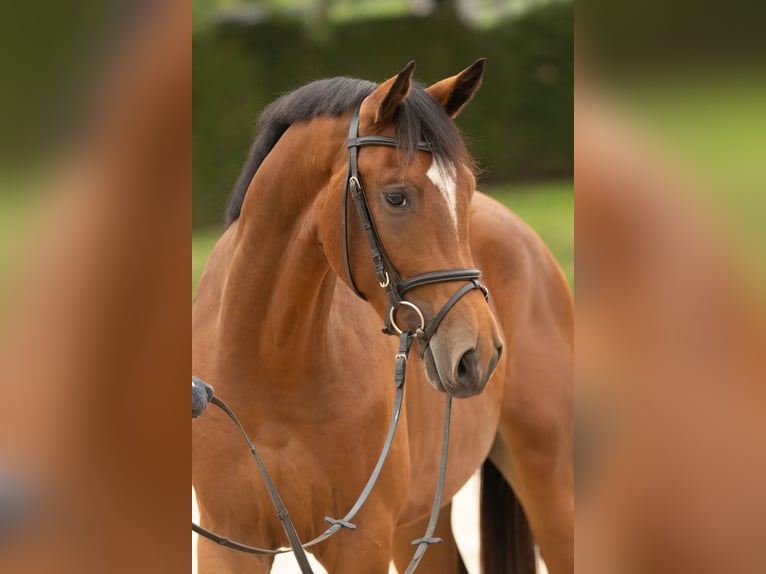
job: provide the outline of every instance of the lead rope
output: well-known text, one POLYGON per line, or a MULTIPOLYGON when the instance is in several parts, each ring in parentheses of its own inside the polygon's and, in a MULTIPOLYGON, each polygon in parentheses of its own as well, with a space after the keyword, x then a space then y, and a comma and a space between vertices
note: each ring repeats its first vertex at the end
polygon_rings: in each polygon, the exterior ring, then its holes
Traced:
POLYGON ((447 394, 443 427, 443 439, 440 466, 431 513, 426 531, 423 537, 412 541, 412 544, 417 546, 415 553, 404 574, 412 574, 419 564, 426 551, 430 545, 442 542, 441 538, 433 537, 440 513, 447 466, 450 429, 452 400, 452 396, 447 394))
MULTIPOLYGON (((412 342, 411 334, 405 333, 400 340, 400 346, 396 358, 395 378, 396 390, 394 407, 385 443, 372 473, 359 497, 349 512, 341 519, 326 517, 325 520, 331 525, 325 532, 303 545, 298 541, 299 552, 296 552, 296 559, 304 550, 329 538, 343 528, 355 531, 357 527, 351 521, 365 503, 377 481, 392 444, 401 411, 406 370, 406 361, 412 342)), ((202 536, 223 546, 246 553, 261 555, 276 555, 296 550, 291 541, 291 549, 266 549, 237 542, 208 530, 192 522, 192 530, 202 536)), ((256 451, 252 441, 229 407, 217 397, 213 397, 208 400, 225 412, 240 430, 258 464, 259 469, 265 480, 273 486, 263 463, 256 451)), ((200 416, 206 405, 193 409, 193 418, 200 416)), ((288 523, 295 530, 285 509, 283 527, 288 523)), ((192 377, 209 388, 208 395, 212 397, 212 388, 205 383, 192 377)), ((303 570, 304 573, 313 574, 307 563, 308 570, 303 570)))
MULTIPOLYGON (((275 555, 292 551, 303 574, 313 574, 304 549, 326 540, 343 528, 355 531, 357 527, 351 521, 362 507, 371 493, 378 479, 394 438, 402 405, 408 358, 414 338, 413 332, 403 332, 400 336, 400 343, 396 357, 394 379, 396 390, 394 407, 390 424, 383 448, 373 471, 358 499, 346 515, 342 519, 324 518, 331 526, 323 533, 309 542, 301 544, 296 530, 270 476, 251 439, 231 409, 220 399, 214 396, 212 387, 193 376, 193 418, 199 417, 210 402, 223 411, 234 423, 248 445, 262 475, 280 520, 290 543, 291 549, 264 549, 240 543, 214 533, 192 522, 192 531, 223 546, 247 553, 262 555, 275 555)), ((446 473, 451 415, 451 396, 447 395, 440 469, 430 518, 424 536, 412 542, 418 546, 405 574, 413 574, 429 545, 441 542, 440 538, 433 537, 439 516, 446 473)))
MULTIPOLYGON (((216 406, 229 416, 241 433, 248 446, 250 451, 256 462, 264 480, 268 492, 276 511, 278 517, 282 525, 302 574, 313 574, 311 567, 295 527, 283 502, 269 474, 263 461, 259 455, 253 442, 232 410, 219 398, 211 395, 210 402, 216 406)), ((193 530, 196 525, 192 523, 193 530)))

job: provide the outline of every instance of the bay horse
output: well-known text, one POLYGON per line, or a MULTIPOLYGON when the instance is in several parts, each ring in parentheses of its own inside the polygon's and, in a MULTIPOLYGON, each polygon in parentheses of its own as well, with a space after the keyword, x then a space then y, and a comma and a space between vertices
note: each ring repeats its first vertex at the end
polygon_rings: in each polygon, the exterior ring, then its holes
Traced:
MULTIPOLYGON (((213 250, 199 284, 193 314, 193 374, 211 383, 236 413, 255 442, 303 541, 325 531, 325 516, 343 516, 364 486, 383 444, 394 399, 394 361, 398 340, 379 334, 390 307, 353 204, 345 205, 350 166, 347 144, 350 122, 358 121, 358 134, 375 139, 396 138, 397 146, 373 145, 358 149, 358 167, 374 225, 392 265, 404 279, 436 270, 479 268, 490 293, 488 304, 479 288, 466 293, 447 311, 427 345, 417 339, 407 368, 408 382, 399 428, 377 484, 355 520, 356 531, 345 530, 310 549, 330 574, 387 574, 391 560, 401 572, 412 555, 411 541, 425 531, 439 465, 444 392, 455 397, 442 513, 435 534, 444 541, 430 548, 418 571, 443 574, 466 572, 450 529, 450 498, 482 467, 482 563, 486 574, 535 572, 535 540, 551 574, 573 572, 573 498, 572 301, 567 282, 547 248, 529 227, 496 201, 476 191, 473 165, 453 120, 480 85, 484 70, 483 58, 457 74, 425 88, 413 83, 414 61, 381 85, 345 77, 316 81, 279 98, 259 117, 259 131, 230 200, 227 228, 213 250)), ((287 541, 247 449, 222 412, 210 412, 193 424, 192 473, 202 525, 235 540, 262 546, 285 546, 287 541)), ((200 538, 197 555, 200 573, 269 572, 273 558, 243 554, 200 538)), ((429 324, 461 285, 449 281, 424 284, 407 292, 408 305, 396 310, 395 324, 414 330, 417 306, 429 324)))

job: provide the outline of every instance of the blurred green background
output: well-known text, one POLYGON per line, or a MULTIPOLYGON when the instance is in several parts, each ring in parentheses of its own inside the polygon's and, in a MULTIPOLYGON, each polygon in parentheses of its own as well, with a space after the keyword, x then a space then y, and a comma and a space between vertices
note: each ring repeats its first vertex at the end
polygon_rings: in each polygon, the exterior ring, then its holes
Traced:
POLYGON ((261 3, 226 0, 194 0, 193 59, 193 201, 192 278, 193 291, 210 250, 221 233, 225 203, 241 168, 254 135, 254 121, 265 106, 280 95, 313 80, 341 75, 381 81, 398 72, 408 60, 417 60, 416 80, 427 84, 456 73, 480 57, 489 58, 482 88, 457 121, 470 150, 484 171, 478 186, 512 208, 541 235, 573 280, 573 2, 564 0, 438 0, 273 0, 261 3))
POLYGON ((426 84, 454 74, 482 56, 489 58, 482 89, 457 120, 469 147, 485 171, 483 184, 571 179, 573 168, 573 7, 571 2, 510 1, 506 2, 434 2, 395 0, 306 0, 258 2, 195 0, 195 26, 193 38, 193 219, 195 229, 220 225, 226 199, 239 173, 254 135, 254 118, 276 97, 315 79, 344 75, 381 82, 399 71, 411 59, 417 60, 416 79, 426 84))

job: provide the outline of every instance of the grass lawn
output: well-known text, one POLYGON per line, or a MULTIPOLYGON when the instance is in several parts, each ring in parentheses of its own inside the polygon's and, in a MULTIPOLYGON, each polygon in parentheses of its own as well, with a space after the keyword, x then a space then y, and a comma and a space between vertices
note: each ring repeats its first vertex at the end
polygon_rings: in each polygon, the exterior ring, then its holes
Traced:
MULTIPOLYGON (((547 244, 564 270, 572 285, 574 274, 573 250, 574 210, 573 182, 569 180, 564 181, 511 185, 485 188, 484 191, 496 198, 510 208, 529 224, 547 244)), ((208 256, 211 250, 221 233, 220 229, 196 230, 192 235, 192 295, 196 287, 208 256)))

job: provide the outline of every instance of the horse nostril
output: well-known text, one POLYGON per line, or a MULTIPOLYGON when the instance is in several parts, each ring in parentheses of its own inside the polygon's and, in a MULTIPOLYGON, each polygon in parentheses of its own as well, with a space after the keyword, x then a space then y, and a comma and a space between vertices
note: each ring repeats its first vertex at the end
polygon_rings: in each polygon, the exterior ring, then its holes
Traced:
POLYGON ((464 353, 460 360, 459 360, 455 370, 455 383, 463 385, 467 385, 475 383, 479 377, 479 363, 477 355, 474 349, 471 349, 464 353))

